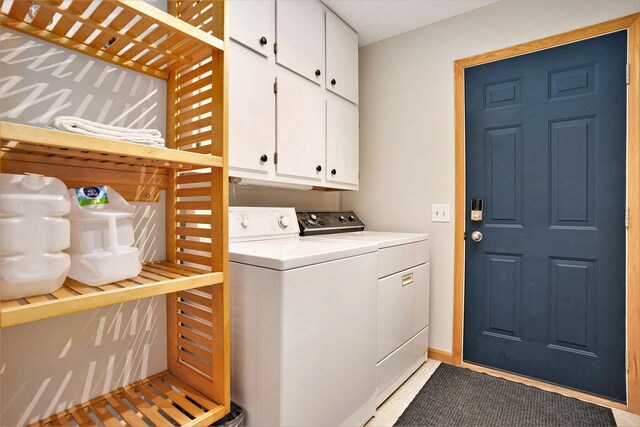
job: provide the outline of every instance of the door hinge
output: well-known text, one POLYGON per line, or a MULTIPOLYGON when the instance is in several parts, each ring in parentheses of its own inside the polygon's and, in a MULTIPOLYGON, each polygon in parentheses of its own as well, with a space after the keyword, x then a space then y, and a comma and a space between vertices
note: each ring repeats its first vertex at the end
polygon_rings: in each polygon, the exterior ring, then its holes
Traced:
POLYGON ((278 85, 277 80, 276 82, 274 82, 273 87, 273 91, 276 95, 278 92, 278 85))
POLYGON ((277 164, 278 162, 278 154, 276 151, 274 154, 274 164, 277 164))
POLYGON ((630 225, 630 211, 629 207, 626 207, 625 210, 625 228, 627 228, 628 229, 630 225))
POLYGON ((630 82, 630 63, 627 63, 626 66, 626 84, 628 85, 630 82))
POLYGON ((625 368, 627 372, 629 369, 629 350, 627 349, 625 353, 625 368))
POLYGON ((274 43, 273 48, 273 49, 274 54, 277 54, 277 49, 278 51, 277 44, 278 43, 274 43))

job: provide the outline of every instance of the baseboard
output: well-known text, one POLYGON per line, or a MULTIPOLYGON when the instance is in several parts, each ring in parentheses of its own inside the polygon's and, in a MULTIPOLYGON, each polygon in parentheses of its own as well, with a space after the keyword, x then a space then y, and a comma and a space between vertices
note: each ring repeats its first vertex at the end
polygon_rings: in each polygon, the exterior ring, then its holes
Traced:
POLYGON ((449 364, 452 364, 453 356, 451 352, 447 352, 442 350, 432 348, 428 348, 428 358, 449 364))

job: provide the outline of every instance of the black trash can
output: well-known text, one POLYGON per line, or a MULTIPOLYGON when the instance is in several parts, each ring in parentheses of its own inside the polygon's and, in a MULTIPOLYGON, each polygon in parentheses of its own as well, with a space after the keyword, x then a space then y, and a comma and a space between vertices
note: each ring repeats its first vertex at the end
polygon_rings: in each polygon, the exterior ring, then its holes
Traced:
POLYGON ((213 424, 213 426, 228 427, 239 427, 244 426, 244 420, 246 415, 246 411, 241 407, 235 403, 231 401, 231 409, 229 414, 224 417, 213 424))

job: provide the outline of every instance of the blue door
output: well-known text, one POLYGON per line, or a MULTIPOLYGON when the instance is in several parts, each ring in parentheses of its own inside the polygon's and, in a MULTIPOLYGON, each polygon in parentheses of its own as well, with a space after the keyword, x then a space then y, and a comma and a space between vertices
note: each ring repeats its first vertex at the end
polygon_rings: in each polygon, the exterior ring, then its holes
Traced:
POLYGON ((464 340, 463 354, 466 361, 527 376, 620 401, 626 401, 625 360, 625 291, 626 81, 627 33, 623 31, 465 70, 466 145, 466 250, 464 340), (471 199, 482 199, 483 220, 471 221, 471 199))

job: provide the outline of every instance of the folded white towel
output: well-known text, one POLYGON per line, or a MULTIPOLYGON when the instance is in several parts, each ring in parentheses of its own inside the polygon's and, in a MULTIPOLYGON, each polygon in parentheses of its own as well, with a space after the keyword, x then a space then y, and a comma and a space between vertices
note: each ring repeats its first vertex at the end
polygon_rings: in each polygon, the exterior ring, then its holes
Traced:
POLYGON ((50 126, 61 130, 91 136, 100 137, 154 146, 164 146, 165 141, 158 129, 133 129, 108 125, 73 116, 58 116, 51 120, 50 126))

